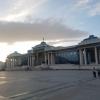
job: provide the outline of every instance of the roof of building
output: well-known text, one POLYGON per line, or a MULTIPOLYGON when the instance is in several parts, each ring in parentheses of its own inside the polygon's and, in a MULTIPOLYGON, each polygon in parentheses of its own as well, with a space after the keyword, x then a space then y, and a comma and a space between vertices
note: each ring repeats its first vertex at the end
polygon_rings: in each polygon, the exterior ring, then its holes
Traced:
POLYGON ((33 50, 28 50, 28 53, 33 53, 33 50))
POLYGON ((15 57, 23 55, 21 54, 16 51, 15 52, 10 54, 10 55, 7 56, 7 58, 11 57, 15 57))
POLYGON ((35 46, 36 47, 32 47, 35 49, 36 48, 45 47, 50 46, 45 43, 47 42, 41 42, 40 44, 35 46))
POLYGON ((97 37, 93 35, 90 35, 90 36, 79 43, 79 45, 83 45, 95 43, 99 43, 100 42, 100 38, 97 37))
POLYGON ((38 45, 37 44, 34 48, 33 46, 33 50, 37 50, 41 49, 48 50, 55 48, 54 47, 49 45, 45 42, 44 41, 42 42, 38 45))

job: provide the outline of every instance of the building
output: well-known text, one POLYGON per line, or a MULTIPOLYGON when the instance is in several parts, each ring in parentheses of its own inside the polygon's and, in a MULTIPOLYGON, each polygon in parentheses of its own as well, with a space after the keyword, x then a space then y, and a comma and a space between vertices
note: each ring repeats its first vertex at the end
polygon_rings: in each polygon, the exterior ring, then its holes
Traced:
POLYGON ((80 65, 84 65, 91 64, 89 65, 93 64, 97 65, 100 64, 100 38, 93 36, 95 35, 90 35, 89 38, 85 39, 79 43, 78 47, 77 45, 79 52, 80 57, 79 55, 80 58, 80 65))
POLYGON ((18 54, 20 53, 14 52, 14 53, 9 55, 7 58, 6 62, 7 68, 10 67, 8 68, 12 67, 15 68, 16 66, 20 66, 20 67, 24 65, 28 67, 29 68, 35 68, 33 67, 38 66, 43 64, 47 65, 51 66, 49 65, 62 64, 72 64, 84 66, 85 65, 99 65, 100 63, 100 38, 97 37, 93 35, 90 35, 90 36, 79 43, 78 45, 66 47, 54 47, 47 44, 44 41, 40 43, 41 44, 35 46, 30 50, 28 50, 28 53, 24 55, 18 54))
POLYGON ((6 63, 6 68, 7 70, 20 69, 23 67, 27 66, 27 55, 25 54, 21 54, 16 51, 15 52, 7 56, 6 63))

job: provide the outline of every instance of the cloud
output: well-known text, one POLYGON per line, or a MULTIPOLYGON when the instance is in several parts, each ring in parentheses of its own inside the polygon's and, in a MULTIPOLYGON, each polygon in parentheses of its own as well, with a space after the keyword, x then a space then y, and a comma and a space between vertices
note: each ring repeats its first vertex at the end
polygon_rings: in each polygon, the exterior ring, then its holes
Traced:
POLYGON ((8 5, 7 9, 5 6, 4 9, 6 12, 5 11, 3 15, 3 12, 1 16, 0 15, 0 20, 3 21, 12 21, 17 22, 18 21, 22 22, 26 20, 27 16, 31 16, 35 15, 38 11, 38 10, 45 1, 46 3, 46 0, 11 0, 10 3, 8 3, 7 7, 8 5))
POLYGON ((93 6, 89 12, 89 15, 92 16, 100 15, 100 2, 98 3, 97 3, 93 6))
POLYGON ((90 3, 91 0, 76 0, 76 6, 79 7, 85 6, 90 3))
POLYGON ((100 15, 100 1, 98 0, 97 1, 93 0, 76 0, 75 2, 74 0, 73 7, 74 11, 81 11, 79 12, 85 11, 87 15, 88 14, 89 16, 93 16, 100 15))
POLYGON ((55 46, 68 46, 75 45, 81 41, 83 39, 79 38, 81 39, 63 39, 57 40, 53 41, 55 40, 47 41, 48 44, 55 46))
POLYGON ((37 21, 33 23, 18 23, 12 22, 12 23, 10 22, 6 23, 8 22, 3 23, 5 22, 0 22, 0 42, 7 42, 12 43, 18 41, 27 41, 42 40, 43 36, 44 37, 49 40, 66 39, 77 39, 81 37, 83 37, 87 35, 87 33, 79 30, 77 30, 70 28, 64 24, 60 22, 56 21, 52 21, 49 19, 47 20, 37 21))
POLYGON ((0 21, 17 22, 33 22, 35 19, 40 18, 44 19, 47 18, 51 18, 51 17, 56 19, 60 19, 64 20, 71 19, 74 13, 74 16, 77 16, 81 11, 81 15, 85 10, 86 14, 89 14, 90 16, 94 16, 98 14, 99 16, 99 10, 100 12, 99 7, 100 7, 97 0, 95 3, 94 0, 64 0, 58 2, 57 0, 53 1, 55 0, 9 0, 11 1, 7 0, 3 0, 5 1, 0 2, 0 13, 1 11, 0 17, 0 21), (65 10, 68 9, 67 11, 65 10))
POLYGON ((72 4, 73 6, 73 10, 75 11, 76 10, 77 11, 88 10, 90 7, 92 0, 75 0, 75 2, 74 0, 72 4))

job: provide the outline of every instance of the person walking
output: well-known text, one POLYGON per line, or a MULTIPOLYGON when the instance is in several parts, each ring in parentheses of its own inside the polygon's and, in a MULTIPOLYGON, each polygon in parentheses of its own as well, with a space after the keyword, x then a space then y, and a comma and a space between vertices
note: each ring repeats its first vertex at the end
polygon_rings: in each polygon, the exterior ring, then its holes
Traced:
POLYGON ((98 73, 96 74, 98 74, 98 78, 100 78, 100 69, 98 69, 98 73))
POLYGON ((93 69, 93 77, 96 78, 96 70, 94 66, 93 69))

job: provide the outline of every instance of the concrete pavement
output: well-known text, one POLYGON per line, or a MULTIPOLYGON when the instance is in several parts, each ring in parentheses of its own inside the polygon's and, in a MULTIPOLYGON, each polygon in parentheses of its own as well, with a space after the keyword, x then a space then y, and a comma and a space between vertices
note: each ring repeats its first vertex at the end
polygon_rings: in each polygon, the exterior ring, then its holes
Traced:
POLYGON ((0 72, 0 100, 100 100, 100 95, 99 97, 100 91, 100 78, 94 79, 91 71, 73 70, 60 70, 58 71, 26 71, 28 72, 22 71, 18 71, 0 72))

